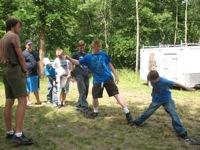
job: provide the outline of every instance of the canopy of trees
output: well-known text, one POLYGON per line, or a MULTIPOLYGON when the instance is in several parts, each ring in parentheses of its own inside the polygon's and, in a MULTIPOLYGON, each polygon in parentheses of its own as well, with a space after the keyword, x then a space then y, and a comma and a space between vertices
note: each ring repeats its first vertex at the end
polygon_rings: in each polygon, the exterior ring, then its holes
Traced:
MULTIPOLYGON (((115 66, 119 68, 129 68, 134 69, 135 65, 136 47, 136 32, 137 28, 136 15, 136 0, 0 0, 0 38, 5 34, 5 20, 9 17, 15 17, 21 19, 23 24, 22 31, 20 35, 23 48, 25 39, 32 39, 34 42, 34 48, 39 50, 41 60, 45 55, 51 58, 55 58, 55 50, 58 48, 62 48, 70 55, 76 51, 76 42, 82 39, 86 41, 87 45, 87 52, 90 53, 91 49, 90 45, 93 39, 100 39, 103 43, 103 48, 111 57, 115 66)), ((140 46, 145 45, 172 44, 179 44, 180 42, 185 40, 185 11, 187 11, 187 41, 191 43, 200 43, 200 0, 138 0, 138 8, 140 32, 140 46)))

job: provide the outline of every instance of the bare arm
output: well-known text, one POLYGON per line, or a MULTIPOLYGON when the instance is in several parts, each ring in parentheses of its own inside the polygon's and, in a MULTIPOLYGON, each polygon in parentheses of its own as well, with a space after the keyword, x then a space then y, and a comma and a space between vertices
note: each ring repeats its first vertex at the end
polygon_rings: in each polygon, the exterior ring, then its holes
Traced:
POLYGON ((41 71, 41 69, 39 61, 37 65, 38 69, 38 73, 40 77, 41 71))
POLYGON ((108 65, 115 77, 115 82, 118 83, 119 81, 119 79, 116 71, 113 65, 111 64, 113 63, 109 63, 108 65))
POLYGON ((72 64, 76 65, 80 65, 79 61, 75 59, 73 59, 67 55, 64 57, 69 60, 72 64))
POLYGON ((174 81, 174 86, 185 89, 192 92, 192 91, 196 91, 195 90, 194 88, 187 87, 179 83, 175 82, 174 81))
POLYGON ((18 48, 15 48, 15 50, 17 54, 19 62, 22 68, 22 71, 27 73, 25 73, 27 77, 28 74, 26 70, 26 66, 25 59, 23 55, 22 50, 19 46, 18 48))

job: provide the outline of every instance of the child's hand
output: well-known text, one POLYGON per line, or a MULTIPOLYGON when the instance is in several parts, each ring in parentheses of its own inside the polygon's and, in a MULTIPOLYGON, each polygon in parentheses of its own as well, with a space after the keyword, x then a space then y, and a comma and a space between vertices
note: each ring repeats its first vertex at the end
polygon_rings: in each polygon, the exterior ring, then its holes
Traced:
POLYGON ((65 59, 69 60, 70 57, 67 55, 64 56, 65 59))
POLYGON ((115 82, 116 84, 120 81, 119 80, 118 76, 115 76, 115 82))

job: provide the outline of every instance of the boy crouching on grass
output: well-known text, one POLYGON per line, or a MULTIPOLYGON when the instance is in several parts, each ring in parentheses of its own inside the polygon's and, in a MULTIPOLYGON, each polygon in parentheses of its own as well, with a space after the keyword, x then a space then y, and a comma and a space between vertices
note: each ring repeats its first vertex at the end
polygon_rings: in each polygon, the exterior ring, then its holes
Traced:
POLYGON ((147 76, 148 82, 149 80, 153 88, 152 91, 151 96, 152 94, 152 102, 147 110, 144 111, 142 115, 137 118, 134 122, 137 126, 139 126, 147 119, 161 106, 163 106, 166 112, 171 116, 172 120, 172 125, 178 135, 179 136, 184 139, 188 139, 187 135, 187 131, 183 126, 176 111, 175 107, 175 103, 173 99, 172 98, 171 91, 170 93, 169 87, 175 86, 178 87, 183 88, 189 91, 193 91, 196 89, 192 88, 188 88, 178 83, 171 81, 168 80, 159 76, 158 72, 154 70, 151 70, 147 76))
POLYGON ((48 78, 48 86, 47 99, 47 103, 53 103, 54 106, 57 106, 57 99, 56 94, 57 96, 56 80, 56 72, 54 68, 53 68, 51 63, 48 58, 44 58, 43 60, 44 66, 45 64, 44 70, 45 74, 48 78))
POLYGON ((102 51, 102 45, 100 41, 95 39, 92 43, 92 49, 93 53, 87 55, 81 59, 78 60, 70 58, 71 57, 67 56, 65 57, 74 64, 77 65, 81 65, 86 66, 90 69, 93 74, 94 79, 93 80, 93 86, 92 90, 93 102, 94 112, 85 117, 93 119, 99 117, 98 108, 99 105, 98 98, 102 98, 104 88, 106 89, 109 96, 114 96, 117 101, 122 108, 126 116, 127 121, 129 125, 133 125, 133 122, 132 117, 123 99, 119 93, 118 88, 115 83, 113 78, 112 73, 114 74, 116 83, 119 81, 117 73, 111 62, 111 60, 106 53, 102 51))

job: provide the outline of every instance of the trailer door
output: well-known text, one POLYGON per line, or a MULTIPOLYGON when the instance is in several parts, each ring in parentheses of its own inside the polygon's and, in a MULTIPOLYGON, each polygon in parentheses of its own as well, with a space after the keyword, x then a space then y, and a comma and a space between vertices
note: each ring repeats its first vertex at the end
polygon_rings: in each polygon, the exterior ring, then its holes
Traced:
POLYGON ((170 80, 176 81, 177 79, 177 54, 175 53, 166 53, 168 54, 164 54, 164 77, 170 80))

